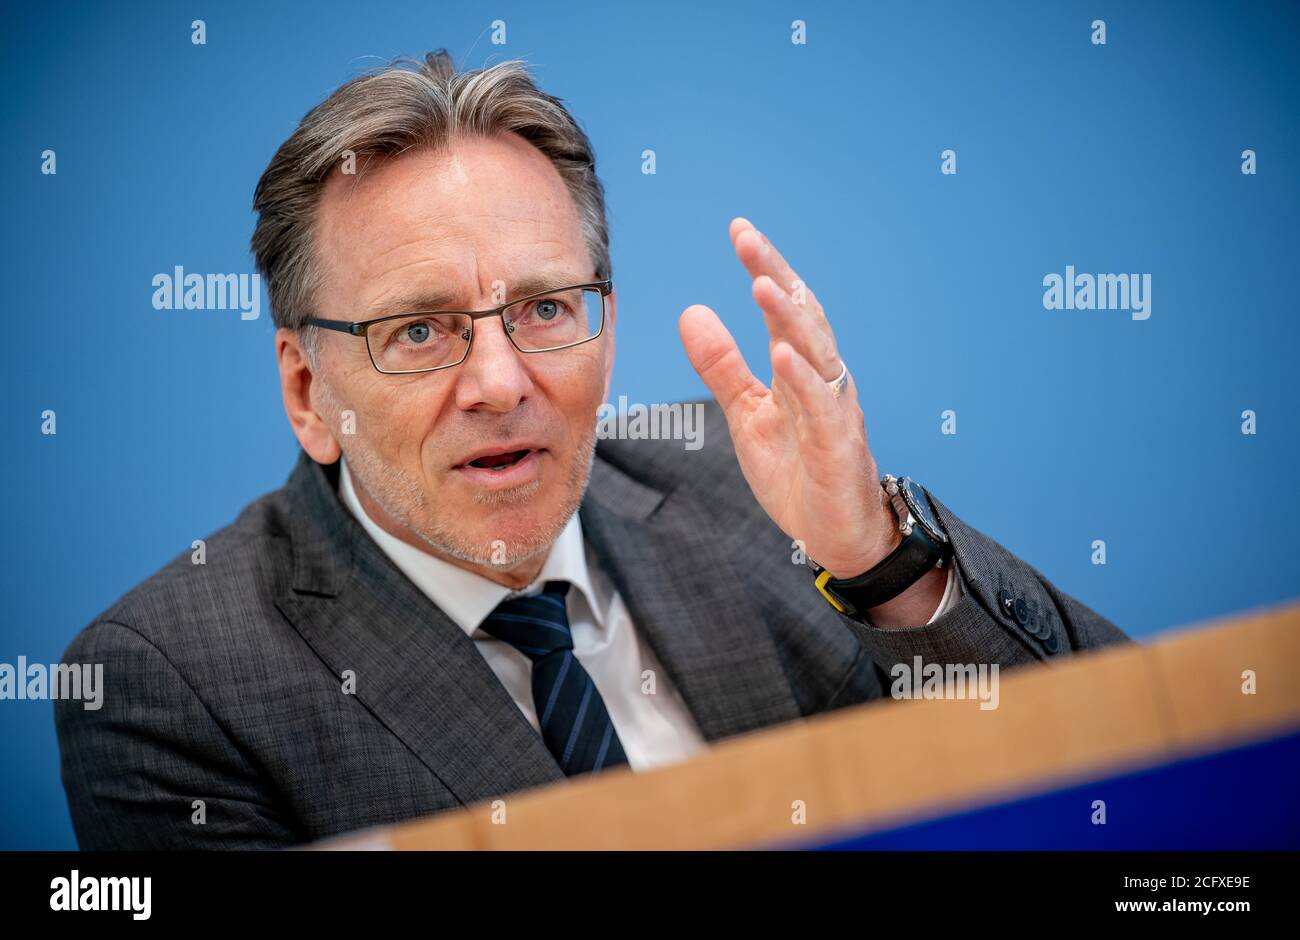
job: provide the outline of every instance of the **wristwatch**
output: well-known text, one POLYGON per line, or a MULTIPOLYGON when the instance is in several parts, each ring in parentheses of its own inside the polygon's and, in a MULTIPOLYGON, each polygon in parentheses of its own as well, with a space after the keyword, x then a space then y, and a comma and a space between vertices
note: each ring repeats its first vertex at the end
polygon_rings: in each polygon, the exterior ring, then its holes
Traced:
POLYGON ((894 511, 903 540, 888 556, 866 572, 851 578, 839 579, 810 559, 818 572, 814 584, 830 604, 842 613, 855 617, 896 597, 936 566, 941 568, 951 553, 951 545, 935 514, 923 487, 906 477, 900 479, 887 474, 881 481, 894 511))

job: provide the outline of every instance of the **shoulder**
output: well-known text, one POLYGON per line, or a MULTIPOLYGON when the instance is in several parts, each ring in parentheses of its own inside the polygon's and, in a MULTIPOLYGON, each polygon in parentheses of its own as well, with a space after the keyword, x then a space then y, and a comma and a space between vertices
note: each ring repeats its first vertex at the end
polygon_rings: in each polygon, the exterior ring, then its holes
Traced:
POLYGON ((283 487, 248 504, 233 522, 186 548, 152 575, 129 590, 81 630, 64 653, 66 661, 78 661, 88 653, 109 654, 119 645, 138 646, 142 640, 175 662, 213 655, 229 657, 254 654, 254 639, 277 617, 275 599, 288 589, 293 562, 288 530, 288 497, 283 487))
POLYGON ((709 398, 653 405, 621 404, 602 413, 597 451, 598 457, 639 482, 662 492, 732 503, 752 505, 753 501, 738 464, 725 416, 716 400, 709 398))

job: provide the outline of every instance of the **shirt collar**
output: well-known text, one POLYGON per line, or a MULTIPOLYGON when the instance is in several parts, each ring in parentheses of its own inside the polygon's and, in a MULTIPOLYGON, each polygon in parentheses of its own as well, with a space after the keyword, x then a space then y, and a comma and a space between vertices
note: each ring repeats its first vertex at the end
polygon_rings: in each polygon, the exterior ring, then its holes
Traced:
POLYGON ((345 458, 340 458, 340 495, 345 505, 388 558, 472 639, 478 634, 480 624, 501 602, 510 597, 539 592, 547 580, 566 580, 582 592, 598 627, 602 626, 602 612, 590 579, 584 540, 578 513, 572 515, 550 549, 538 577, 523 589, 513 591, 481 575, 461 568, 402 541, 381 528, 361 507, 345 458))

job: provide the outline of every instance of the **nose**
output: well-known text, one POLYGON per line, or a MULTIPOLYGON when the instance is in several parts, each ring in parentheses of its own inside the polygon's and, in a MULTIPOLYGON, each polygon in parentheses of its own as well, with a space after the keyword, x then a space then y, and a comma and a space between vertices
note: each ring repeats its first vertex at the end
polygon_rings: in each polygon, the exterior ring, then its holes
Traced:
POLYGON ((525 364, 524 355, 517 350, 506 335, 503 322, 499 317, 481 319, 475 323, 472 344, 468 357, 457 369, 456 403, 463 410, 483 410, 501 413, 511 412, 534 388, 525 364))

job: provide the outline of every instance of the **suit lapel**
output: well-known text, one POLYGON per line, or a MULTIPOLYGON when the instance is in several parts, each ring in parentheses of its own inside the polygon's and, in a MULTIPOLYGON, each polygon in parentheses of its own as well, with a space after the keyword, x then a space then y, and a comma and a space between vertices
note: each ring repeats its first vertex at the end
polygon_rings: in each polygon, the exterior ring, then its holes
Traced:
POLYGON ((625 602, 638 630, 643 632, 687 704, 706 739, 712 741, 801 716, 775 646, 744 579, 729 559, 743 556, 743 546, 729 546, 692 507, 639 482, 598 456, 580 513, 584 534, 625 602))
MULTIPOLYGON (((462 803, 470 803, 567 778, 469 638, 388 560, 337 499, 337 463, 325 468, 303 453, 288 483, 294 581, 276 605, 341 682, 348 671, 355 675, 357 700, 413 752, 462 803)), ((729 559, 744 557, 744 545, 728 546, 720 536, 704 538, 697 510, 631 478, 598 455, 580 512, 584 535, 691 711, 705 738, 711 741, 801 717, 767 625, 752 600, 761 585, 747 584, 729 559)))
POLYGON ((322 467, 303 454, 288 484, 292 513, 290 521, 294 555, 294 584, 277 603, 281 611, 341 681, 347 670, 355 675, 357 699, 428 767, 463 804, 566 778, 556 762, 466 634, 395 567, 339 502, 336 495, 338 464, 322 467))

